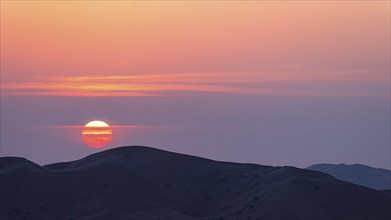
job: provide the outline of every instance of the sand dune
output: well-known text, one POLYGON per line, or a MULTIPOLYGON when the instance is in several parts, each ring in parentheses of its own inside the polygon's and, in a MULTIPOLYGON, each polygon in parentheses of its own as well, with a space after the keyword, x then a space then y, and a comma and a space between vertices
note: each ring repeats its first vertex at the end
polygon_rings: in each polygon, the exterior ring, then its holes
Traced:
POLYGON ((22 158, 10 157, 1 158, 0 176, 1 184, 1 219, 150 219, 312 219, 391 219, 391 199, 386 193, 339 180, 329 175, 320 172, 289 167, 276 167, 215 161, 207 159, 164 151, 147 147, 134 146, 117 148, 97 153, 76 161, 40 166, 22 158))
POLYGON ((372 188, 380 190, 391 190, 391 171, 386 169, 376 168, 360 164, 354 164, 350 165, 342 164, 316 164, 306 168, 308 169, 323 172, 331 175, 339 179, 346 181, 352 182, 352 183, 372 188))

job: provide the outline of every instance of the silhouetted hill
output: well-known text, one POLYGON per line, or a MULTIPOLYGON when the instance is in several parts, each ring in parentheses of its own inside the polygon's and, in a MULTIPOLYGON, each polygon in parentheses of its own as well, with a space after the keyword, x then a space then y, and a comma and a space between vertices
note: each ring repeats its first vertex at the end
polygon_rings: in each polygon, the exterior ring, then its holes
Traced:
POLYGON ((306 169, 314 170, 326 173, 331 175, 339 179, 360 185, 368 187, 375 189, 382 190, 391 189, 391 171, 386 169, 376 168, 360 164, 347 165, 345 164, 317 164, 309 167, 306 169))
POLYGON ((389 196, 391 199, 391 190, 380 190, 389 196))
POLYGON ((387 193, 341 181, 329 175, 320 172, 290 167, 276 167, 236 163, 220 162, 202 158, 169 152, 147 147, 134 146, 117 148, 97 153, 76 161, 52 164, 41 167, 23 158, 1 158, 0 177, 1 185, 1 219, 172 219, 321 219, 391 219, 390 207, 391 201, 387 193))

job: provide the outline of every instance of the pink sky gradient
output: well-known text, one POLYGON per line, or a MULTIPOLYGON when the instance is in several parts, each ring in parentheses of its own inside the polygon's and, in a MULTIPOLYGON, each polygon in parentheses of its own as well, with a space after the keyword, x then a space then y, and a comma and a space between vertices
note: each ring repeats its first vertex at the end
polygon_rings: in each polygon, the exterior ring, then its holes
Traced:
MULTIPOLYGON (((229 79, 232 73, 250 73, 259 79, 270 77, 292 79, 304 75, 308 78, 322 78, 331 74, 335 80, 346 78, 346 72, 351 72, 350 79, 359 78, 379 80, 387 80, 389 71, 390 25, 390 3, 386 1, 370 2, 252 2, 142 2, 124 1, 116 2, 100 1, 96 2, 76 1, 2 1, 1 14, 1 39, 2 83, 36 81, 36 76, 91 76, 102 75, 107 76, 152 74, 225 73, 229 79)), ((233 80, 238 80, 240 74, 236 74, 233 80)), ((38 80, 45 82, 44 77, 38 80)))
POLYGON ((80 129, 69 125, 81 125, 91 120, 104 120, 113 125, 130 125, 115 128, 113 140, 109 147, 138 144, 222 160, 278 165, 305 166, 320 162, 347 163, 362 163, 379 167, 390 168, 390 26, 390 1, 1 1, 1 139, 1 156, 23 156, 40 163, 77 159, 93 152, 84 146, 79 136, 80 129))
POLYGON ((150 74, 110 76, 98 76, 58 77, 54 76, 48 77, 38 77, 30 82, 8 82, 2 83, 3 95, 13 96, 28 95, 75 96, 85 97, 108 96, 163 96, 170 95, 164 92, 181 92, 185 91, 198 92, 248 93, 259 94, 290 95, 345 96, 388 96, 389 94, 385 88, 377 90, 374 86, 371 90, 364 90, 362 87, 363 84, 375 85, 385 80, 377 76, 371 76, 365 71, 326 72, 314 71, 309 74, 298 68, 289 71, 278 71, 231 73, 185 73, 169 74, 165 73, 157 74, 150 74), (315 88, 305 89, 311 84, 328 83, 335 86, 335 82, 346 85, 338 90, 323 90, 319 87, 315 88), (285 82, 284 86, 278 85, 285 82))

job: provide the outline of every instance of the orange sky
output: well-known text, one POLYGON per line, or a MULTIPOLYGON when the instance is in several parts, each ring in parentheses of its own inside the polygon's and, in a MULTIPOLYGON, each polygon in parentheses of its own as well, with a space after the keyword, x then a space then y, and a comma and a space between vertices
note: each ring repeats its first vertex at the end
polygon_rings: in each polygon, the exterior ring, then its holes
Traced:
POLYGON ((182 91, 235 92, 285 94, 352 95, 388 95, 388 89, 359 91, 363 83, 368 81, 367 88, 376 87, 389 79, 390 40, 390 2, 386 1, 351 1, 337 2, 333 1, 277 2, 256 1, 242 2, 192 2, 76 1, 1 1, 1 85, 5 95, 118 96, 165 95, 164 91, 182 91), (332 91, 326 86, 322 91, 315 89, 300 89, 320 81, 326 81, 331 84, 336 81, 348 82, 349 89, 332 91), (265 82, 277 82, 274 86, 263 86, 265 82), (289 84, 277 85, 281 81, 293 82, 289 84), (109 79, 107 75, 118 77, 109 79))

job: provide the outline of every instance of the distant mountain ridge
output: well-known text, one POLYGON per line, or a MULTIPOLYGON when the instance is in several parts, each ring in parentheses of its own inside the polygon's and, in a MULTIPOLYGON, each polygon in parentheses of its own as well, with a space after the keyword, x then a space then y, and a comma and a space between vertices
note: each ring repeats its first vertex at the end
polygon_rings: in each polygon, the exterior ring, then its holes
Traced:
POLYGON ((360 164, 354 164, 350 165, 342 164, 316 164, 308 167, 307 169, 323 172, 331 175, 339 179, 375 189, 380 190, 391 190, 391 171, 386 169, 379 168, 375 168, 368 166, 360 164))
POLYGON ((325 173, 292 167, 277 167, 216 161, 208 159, 139 146, 113 148, 75 161, 40 166, 23 158, 11 157, 0 158, 0 219, 117 219, 171 219, 184 220, 271 219, 300 219, 304 220, 323 219, 391 219, 391 198, 389 194, 339 180, 325 173))

